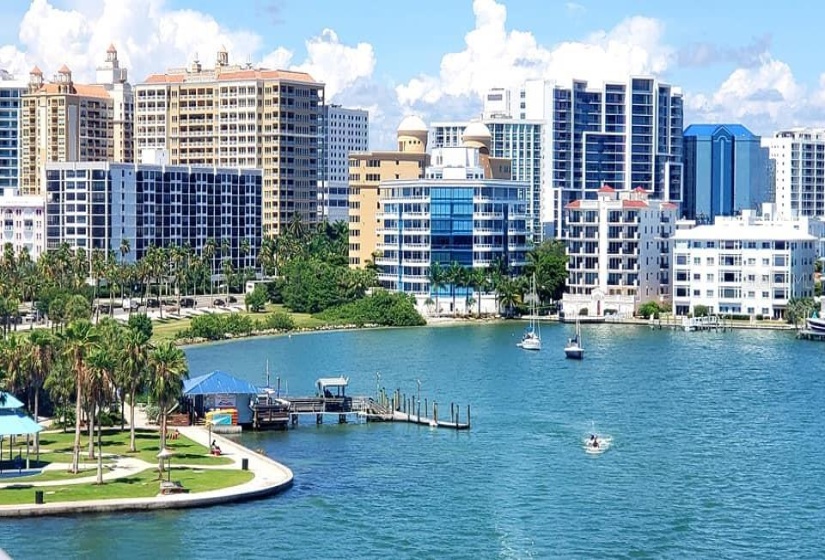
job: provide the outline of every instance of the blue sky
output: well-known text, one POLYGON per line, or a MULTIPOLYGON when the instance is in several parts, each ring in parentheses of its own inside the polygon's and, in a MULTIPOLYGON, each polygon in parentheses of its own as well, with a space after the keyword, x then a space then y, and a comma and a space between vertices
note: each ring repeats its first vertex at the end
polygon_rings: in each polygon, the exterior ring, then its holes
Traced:
POLYGON ((399 2, 370 0, 117 0, 2 0, 0 12, 0 66, 22 75, 35 63, 49 76, 65 61, 81 79, 90 79, 107 43, 115 42, 134 83, 151 72, 185 64, 196 52, 209 64, 218 45, 226 42, 232 58, 310 71, 314 77, 328 84, 328 94, 334 102, 368 107, 373 114, 374 143, 388 143, 395 121, 411 111, 430 119, 475 117, 481 93, 492 85, 511 86, 530 76, 564 81, 574 76, 592 80, 613 79, 630 72, 654 74, 685 90, 688 122, 735 120, 765 135, 784 126, 825 123, 825 90, 819 81, 825 66, 811 40, 820 36, 825 4, 799 1, 761 2, 696 0, 692 2, 574 0, 417 0, 406 13, 399 2))

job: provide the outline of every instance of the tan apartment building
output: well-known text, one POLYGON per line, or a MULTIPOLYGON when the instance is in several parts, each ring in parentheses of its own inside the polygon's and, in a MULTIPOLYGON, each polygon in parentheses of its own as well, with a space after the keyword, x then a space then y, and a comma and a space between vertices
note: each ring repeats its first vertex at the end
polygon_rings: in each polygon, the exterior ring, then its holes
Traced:
POLYGON ((126 80, 126 70, 119 67, 116 50, 110 45, 105 64, 98 69, 98 78, 102 83, 91 85, 74 83, 70 69, 63 64, 51 82, 45 82, 42 71, 36 66, 30 73, 28 91, 22 98, 20 145, 21 160, 20 181, 21 192, 25 194, 43 194, 45 164, 53 162, 132 161, 132 110, 131 89, 126 80))
POLYGON ((424 176, 425 169, 429 164, 429 156, 426 152, 428 135, 427 126, 418 116, 407 116, 397 129, 398 151, 376 151, 349 155, 349 265, 354 268, 361 268, 374 259, 378 244, 378 216, 380 208, 380 197, 379 186, 382 181, 401 179, 418 179, 424 176))
POLYGON ((197 58, 186 68, 169 69, 165 73, 149 75, 144 82, 135 86, 135 144, 139 156, 144 149, 166 149, 170 165, 202 165, 263 169, 263 235, 278 235, 297 213, 305 223, 315 223, 318 218, 318 185, 322 154, 320 149, 325 86, 306 73, 255 68, 250 65, 230 65, 228 52, 222 47, 218 52, 214 68, 204 68, 197 58))

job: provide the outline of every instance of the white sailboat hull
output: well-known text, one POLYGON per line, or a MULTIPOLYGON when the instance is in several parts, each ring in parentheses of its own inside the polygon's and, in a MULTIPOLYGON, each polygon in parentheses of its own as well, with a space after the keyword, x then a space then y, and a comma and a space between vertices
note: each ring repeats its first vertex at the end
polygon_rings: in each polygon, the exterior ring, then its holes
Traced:
POLYGON ((518 343, 519 347, 526 350, 531 350, 536 351, 541 350, 541 340, 538 338, 527 338, 518 343))
POLYGON ((567 346, 564 350, 566 358, 571 359, 576 359, 580 360, 583 359, 584 349, 578 346, 567 346))

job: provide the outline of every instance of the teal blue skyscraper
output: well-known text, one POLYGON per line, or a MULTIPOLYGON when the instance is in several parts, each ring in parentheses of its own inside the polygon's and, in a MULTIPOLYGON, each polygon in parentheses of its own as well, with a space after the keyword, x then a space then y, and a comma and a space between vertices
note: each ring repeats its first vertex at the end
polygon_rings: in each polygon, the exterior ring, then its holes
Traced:
POLYGON ((758 209, 763 202, 769 202, 768 173, 768 149, 761 147, 761 139, 741 124, 695 124, 687 127, 684 132, 685 162, 685 199, 681 210, 685 217, 711 223, 716 216, 731 216, 744 209, 758 209))

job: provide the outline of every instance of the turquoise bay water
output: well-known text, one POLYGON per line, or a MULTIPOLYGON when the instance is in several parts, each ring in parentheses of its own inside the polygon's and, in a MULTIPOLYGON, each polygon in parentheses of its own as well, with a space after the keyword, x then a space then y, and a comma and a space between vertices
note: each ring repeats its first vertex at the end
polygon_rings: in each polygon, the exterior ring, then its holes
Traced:
POLYGON ((316 377, 350 375, 351 394, 375 394, 377 371, 385 388, 415 395, 420 378, 422 398, 439 400, 443 418, 450 402, 471 404, 473 429, 465 433, 402 424, 316 425, 308 422, 289 432, 245 433, 243 442, 287 464, 296 473, 293 489, 266 500, 199 510, 106 516, 3 521, 0 545, 16 558, 367 558, 823 558, 825 549, 820 533, 825 524, 825 448, 822 444, 825 387, 822 344, 795 340, 790 333, 766 332, 689 333, 610 325, 582 326, 587 358, 581 362, 565 361, 562 350, 570 326, 544 325, 544 351, 530 354, 515 347, 523 324, 340 332, 251 340, 188 349, 192 376, 219 368, 263 385, 265 362, 291 394, 312 394, 316 377), (610 450, 596 456, 585 453, 581 442, 593 428, 614 440, 610 450))

